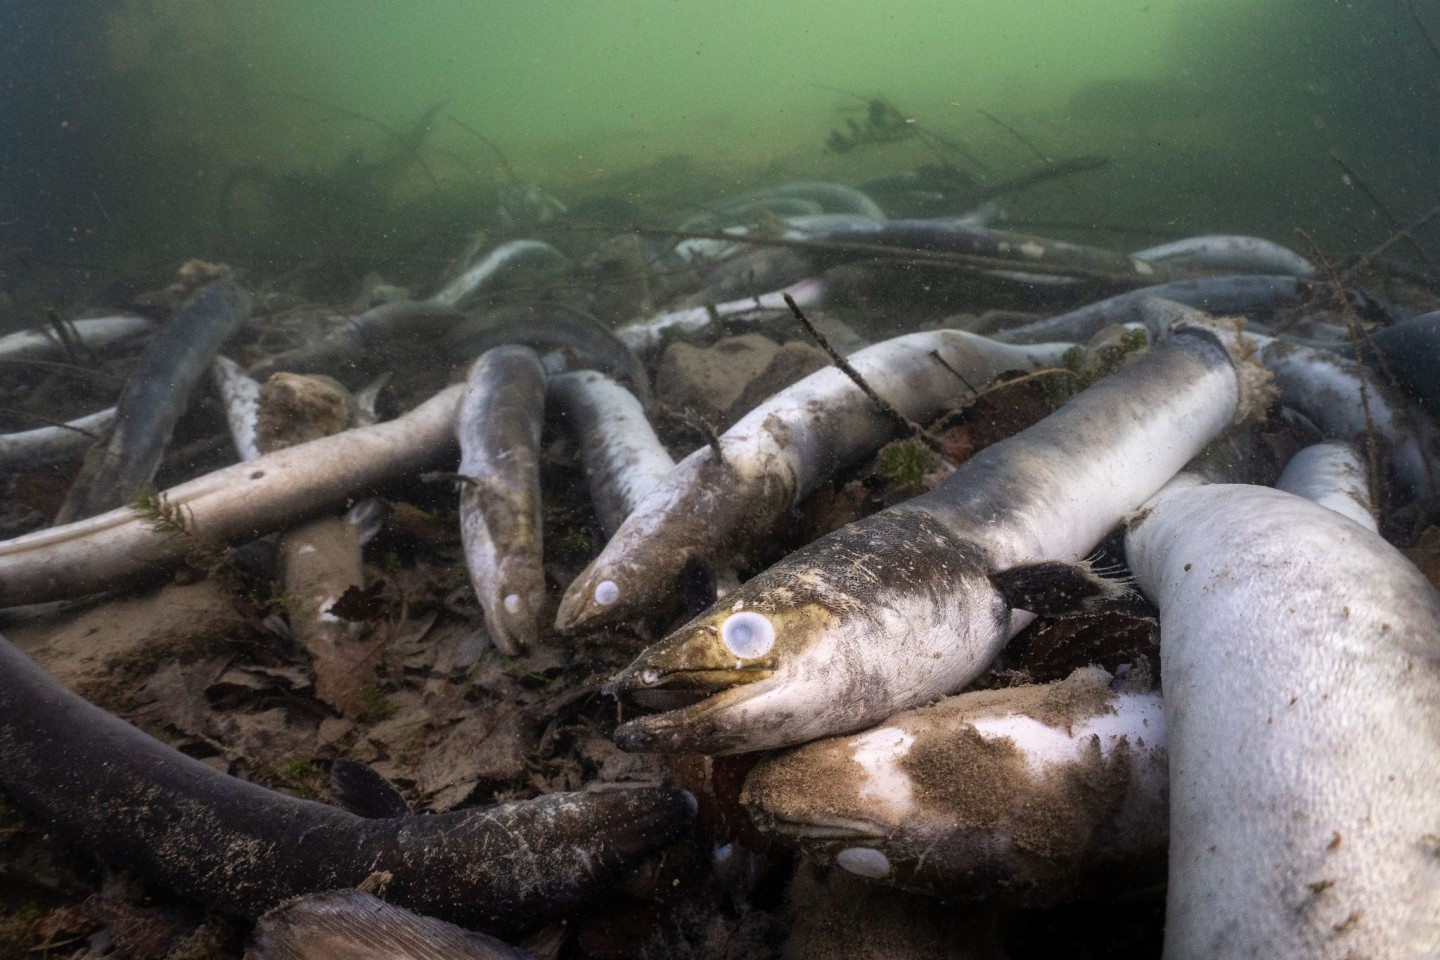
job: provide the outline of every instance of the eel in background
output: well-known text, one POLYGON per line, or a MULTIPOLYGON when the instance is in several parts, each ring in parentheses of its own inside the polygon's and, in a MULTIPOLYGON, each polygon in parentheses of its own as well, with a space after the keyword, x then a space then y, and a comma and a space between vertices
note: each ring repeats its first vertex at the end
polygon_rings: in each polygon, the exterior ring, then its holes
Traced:
POLYGON ((1348 957, 1433 958, 1440 952, 1440 595, 1399 551, 1356 522, 1291 494, 1241 484, 1163 490, 1139 511, 1126 534, 1126 554, 1140 588, 1160 609, 1166 721, 1170 754, 1171 823, 1165 957, 1169 960, 1238 957, 1278 960, 1341 960, 1348 957))
POLYGON ((83 519, 123 506, 153 481, 174 429, 194 389, 222 345, 250 315, 251 295, 230 280, 215 280, 199 289, 151 340, 129 378, 119 400, 114 424, 103 440, 93 445, 57 516, 57 525, 83 519))
POLYGON ((0 638, 0 787, 63 837, 161 887, 226 914, 253 917, 300 895, 360 886, 371 875, 389 873, 384 895, 399 907, 500 933, 563 912, 605 889, 613 874, 681 835, 689 821, 693 799, 679 790, 646 787, 545 795, 536 799, 435 814, 366 818, 337 807, 297 799, 227 775, 164 744, 64 688, 9 643, 0 638))
POLYGON ((579 446, 593 508, 606 534, 611 536, 640 501, 674 468, 674 461, 657 436, 636 396, 611 378, 595 371, 580 371, 552 376, 546 382, 547 398, 559 408, 567 428, 579 446))

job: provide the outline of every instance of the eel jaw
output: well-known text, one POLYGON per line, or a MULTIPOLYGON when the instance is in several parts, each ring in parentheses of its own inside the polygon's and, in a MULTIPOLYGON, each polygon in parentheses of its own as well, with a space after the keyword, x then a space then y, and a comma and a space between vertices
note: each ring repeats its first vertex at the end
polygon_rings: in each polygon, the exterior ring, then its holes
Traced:
POLYGON ((772 815, 764 818, 763 829, 767 832, 798 842, 824 843, 847 840, 879 842, 890 835, 884 827, 867 821, 841 818, 792 819, 772 815))
POLYGON ((675 695, 693 694, 701 699, 676 709, 641 717, 621 725, 615 733, 615 740, 622 749, 633 752, 690 752, 693 748, 693 736, 712 734, 720 728, 712 717, 716 712, 753 697, 775 674, 777 663, 773 656, 745 661, 725 652, 721 644, 704 642, 713 631, 702 628, 689 635, 688 642, 661 643, 647 651, 603 688, 609 694, 636 702, 660 699, 646 695, 664 693, 675 695), (700 643, 693 642, 697 633, 700 643))
POLYGON ((732 722, 727 722, 735 708, 762 695, 775 685, 773 673, 757 672, 750 682, 730 686, 696 703, 677 709, 640 717, 619 725, 614 734, 614 741, 623 750, 630 752, 729 754, 748 750, 749 733, 732 722))
POLYGON ((649 609, 659 598, 635 578, 625 576, 625 569, 596 569, 597 558, 579 574, 562 596, 555 618, 555 631, 564 634, 571 634, 613 626, 649 609))

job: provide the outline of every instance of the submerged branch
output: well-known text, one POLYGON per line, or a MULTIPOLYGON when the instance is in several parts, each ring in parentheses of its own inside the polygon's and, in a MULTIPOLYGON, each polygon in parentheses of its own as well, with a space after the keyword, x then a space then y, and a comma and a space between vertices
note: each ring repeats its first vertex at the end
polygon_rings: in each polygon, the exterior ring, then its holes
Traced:
POLYGON ((833 364, 845 374, 884 415, 903 430, 922 441, 935 452, 943 452, 943 445, 922 426, 911 420, 878 394, 862 377, 859 373, 806 316, 790 294, 786 292, 784 299, 795 318, 830 358, 833 364))

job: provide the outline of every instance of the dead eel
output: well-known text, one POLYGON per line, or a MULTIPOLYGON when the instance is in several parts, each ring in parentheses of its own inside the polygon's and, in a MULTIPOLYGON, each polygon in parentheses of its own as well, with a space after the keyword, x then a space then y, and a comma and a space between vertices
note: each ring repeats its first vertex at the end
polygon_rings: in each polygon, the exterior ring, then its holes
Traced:
POLYGON ((1340 960, 1351 957, 1432 958, 1440 955, 1440 626, 1440 595, 1399 551, 1359 524, 1315 503, 1275 490, 1237 484, 1164 490, 1145 505, 1128 527, 1125 550, 1139 587, 1159 608, 1170 770, 1171 826, 1164 958, 1176 960, 1224 957, 1278 960, 1340 960))
POLYGON ((650 648, 615 679, 617 693, 667 691, 701 699, 682 708, 638 718, 618 727, 615 741, 625 749, 664 752, 736 753, 789 745, 866 728, 895 713, 956 691, 977 677, 1025 620, 1010 608, 1033 609, 997 574, 1076 564, 1122 519, 1155 493, 1212 439, 1256 401, 1263 372, 1225 347, 1234 336, 1218 328, 1184 327, 1133 364, 1094 385, 1040 423, 980 452, 930 493, 865 518, 817 540, 744 584, 714 607, 650 648))
POLYGON ((531 955, 489 936, 399 909, 372 895, 354 889, 313 895, 286 904, 262 916, 244 960, 442 960, 532 960, 531 955))
POLYGON ((539 637, 537 617, 545 598, 546 583, 543 567, 540 474, 540 446, 546 384, 544 371, 535 352, 525 346, 505 345, 490 349, 472 365, 457 419, 456 435, 461 452, 460 529, 470 581, 484 612, 488 632, 497 649, 512 657, 539 637))
POLYGON ((485 808, 369 819, 333 806, 297 799, 227 775, 164 744, 64 688, 7 642, 0 641, 0 787, 62 836, 164 888, 228 914, 254 918, 285 901, 310 893, 356 887, 373 874, 390 874, 384 897, 407 909, 491 931, 511 930, 570 908, 603 889, 615 872, 679 836, 690 818, 690 800, 684 792, 660 787, 557 794, 485 808))

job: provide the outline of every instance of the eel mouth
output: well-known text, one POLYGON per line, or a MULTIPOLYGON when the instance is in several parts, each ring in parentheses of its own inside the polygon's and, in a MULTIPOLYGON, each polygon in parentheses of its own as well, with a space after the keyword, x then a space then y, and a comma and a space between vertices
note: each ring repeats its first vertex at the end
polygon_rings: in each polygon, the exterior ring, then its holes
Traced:
POLYGON ((886 829, 877 824, 866 821, 837 818, 811 819, 788 818, 781 816, 771 816, 766 818, 765 828, 767 832, 796 841, 871 841, 882 840, 889 835, 886 829))
POLYGON ((760 661, 753 664, 735 667, 678 669, 666 670, 638 662, 615 677, 613 681, 605 686, 605 692, 638 704, 640 700, 661 692, 687 697, 687 704, 698 702, 714 694, 737 687, 765 680, 774 674, 776 664, 771 661, 760 661))
POLYGON ((663 672, 652 669, 629 669, 602 688, 602 692, 615 697, 628 705, 644 710, 666 712, 694 706, 719 693, 766 679, 774 674, 773 664, 762 664, 749 667, 716 669, 692 669, 663 672))

